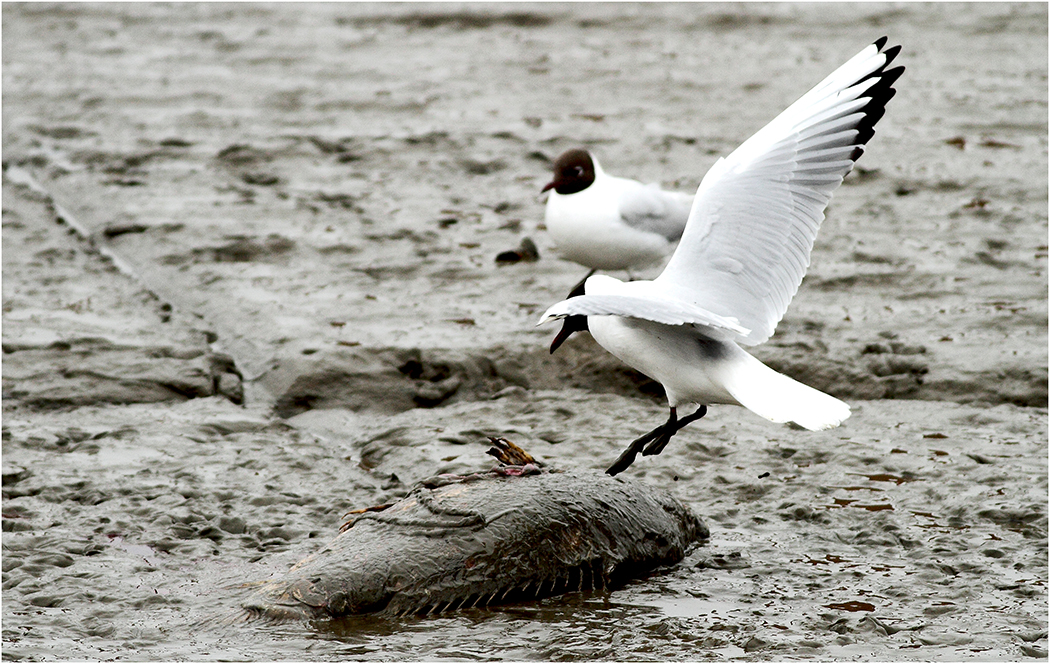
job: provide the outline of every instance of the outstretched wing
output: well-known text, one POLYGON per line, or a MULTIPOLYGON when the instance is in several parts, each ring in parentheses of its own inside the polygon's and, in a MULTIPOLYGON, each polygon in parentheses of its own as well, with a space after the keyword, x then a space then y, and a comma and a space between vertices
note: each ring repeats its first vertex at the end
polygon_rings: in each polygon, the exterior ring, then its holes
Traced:
POLYGON ((682 239, 663 273, 655 281, 667 294, 723 316, 734 316, 750 332, 737 341, 750 346, 769 339, 798 289, 808 267, 812 247, 830 197, 862 153, 895 90, 891 87, 905 68, 886 69, 900 51, 900 46, 887 49, 884 37, 861 51, 710 169, 699 186, 682 239))
POLYGON ((733 336, 746 336, 750 331, 741 325, 737 319, 716 314, 696 305, 660 293, 652 281, 621 282, 605 275, 588 277, 585 283, 589 294, 572 296, 551 306, 541 317, 539 324, 555 319, 571 316, 612 315, 640 318, 669 325, 684 325, 688 324, 728 331, 733 336))

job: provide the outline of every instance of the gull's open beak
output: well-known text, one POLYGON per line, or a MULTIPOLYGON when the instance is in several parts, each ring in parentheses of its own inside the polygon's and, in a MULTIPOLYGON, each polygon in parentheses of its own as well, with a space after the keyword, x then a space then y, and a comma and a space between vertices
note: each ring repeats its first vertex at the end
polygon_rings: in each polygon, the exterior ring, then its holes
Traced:
POLYGON ((564 324, 560 331, 553 340, 550 347, 550 354, 552 354, 570 337, 574 330, 570 329, 568 325, 564 324))
MULTIPOLYGON (((554 305, 546 311, 537 325, 541 325, 547 322, 561 318, 564 319, 562 328, 551 344, 550 353, 554 353, 574 332, 589 331, 586 315, 572 314, 551 314, 552 310, 559 309, 560 305, 564 305, 565 301, 554 305)), ((596 273, 596 269, 592 269, 581 281, 574 286, 568 297, 570 299, 574 297, 585 295, 585 285, 587 280, 596 273)))
POLYGON ((564 318, 563 325, 561 329, 552 342, 550 348, 550 353, 553 354, 573 333, 583 331, 588 331, 587 317, 580 315, 572 315, 564 318))

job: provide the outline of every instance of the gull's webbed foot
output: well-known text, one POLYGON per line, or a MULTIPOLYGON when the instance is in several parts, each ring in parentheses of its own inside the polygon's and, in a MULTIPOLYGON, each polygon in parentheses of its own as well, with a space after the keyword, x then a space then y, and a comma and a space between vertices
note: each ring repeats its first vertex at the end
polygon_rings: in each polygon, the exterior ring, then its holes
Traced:
POLYGON ((609 469, 607 469, 606 473, 613 476, 627 469, 634 461, 637 455, 652 438, 662 430, 662 425, 633 441, 623 452, 609 469))
POLYGON ((702 418, 706 414, 707 410, 706 406, 701 405, 691 414, 677 421, 672 419, 659 428, 665 431, 655 438, 642 452, 643 456, 657 455, 661 453, 674 435, 680 430, 690 423, 702 418))
POLYGON ((634 461, 638 453, 645 455, 652 454, 648 450, 658 446, 661 451, 670 439, 678 429, 676 409, 672 406, 669 418, 666 422, 640 437, 634 440, 606 472, 608 475, 614 476, 629 467, 634 461))

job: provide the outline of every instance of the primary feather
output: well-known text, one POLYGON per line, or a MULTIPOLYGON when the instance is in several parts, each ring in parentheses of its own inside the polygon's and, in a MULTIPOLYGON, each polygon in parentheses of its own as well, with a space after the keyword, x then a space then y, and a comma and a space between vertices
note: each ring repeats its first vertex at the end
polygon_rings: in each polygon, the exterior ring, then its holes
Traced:
POLYGON ((683 236, 665 271, 654 281, 676 296, 718 314, 737 318, 749 332, 736 340, 745 345, 757 345, 769 339, 800 285, 810 262, 810 254, 831 195, 852 167, 895 91, 892 86, 904 68, 885 69, 900 50, 900 46, 883 51, 885 37, 860 52, 709 170, 698 189, 683 236))

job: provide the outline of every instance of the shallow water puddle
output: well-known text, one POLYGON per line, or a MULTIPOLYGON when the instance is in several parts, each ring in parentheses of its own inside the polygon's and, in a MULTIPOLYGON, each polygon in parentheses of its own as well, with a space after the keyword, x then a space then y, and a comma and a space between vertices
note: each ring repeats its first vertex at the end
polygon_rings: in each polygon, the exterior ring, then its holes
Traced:
POLYGON ((110 545, 146 562, 150 566, 155 568, 160 566, 161 562, 158 556, 159 552, 152 547, 147 545, 130 543, 121 536, 117 535, 109 535, 110 545))
POLYGON ((683 595, 670 597, 658 595, 650 597, 636 597, 630 604, 634 606, 645 606, 658 609, 664 616, 676 618, 708 617, 714 620, 723 619, 735 611, 740 611, 739 604, 708 598, 695 597, 688 595, 683 595))
POLYGON ((104 446, 94 446, 74 451, 90 456, 94 465, 112 469, 124 466, 145 466, 149 461, 165 457, 165 452, 147 447, 123 444, 110 441, 104 446))

